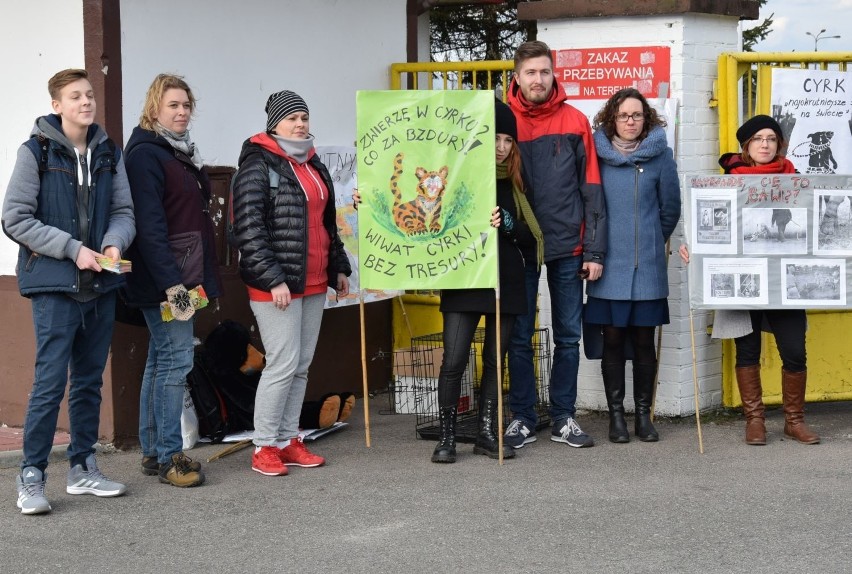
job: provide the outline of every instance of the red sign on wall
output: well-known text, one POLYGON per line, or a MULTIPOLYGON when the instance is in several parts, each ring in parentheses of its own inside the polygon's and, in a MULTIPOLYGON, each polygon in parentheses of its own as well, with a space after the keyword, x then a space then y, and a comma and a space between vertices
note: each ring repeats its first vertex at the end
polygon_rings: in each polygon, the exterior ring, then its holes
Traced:
POLYGON ((645 46, 639 47, 601 48, 557 50, 553 52, 555 78, 562 84, 569 99, 606 99, 624 87, 632 87, 640 91, 644 96, 653 98, 668 97, 670 77, 670 48, 663 46, 645 46))

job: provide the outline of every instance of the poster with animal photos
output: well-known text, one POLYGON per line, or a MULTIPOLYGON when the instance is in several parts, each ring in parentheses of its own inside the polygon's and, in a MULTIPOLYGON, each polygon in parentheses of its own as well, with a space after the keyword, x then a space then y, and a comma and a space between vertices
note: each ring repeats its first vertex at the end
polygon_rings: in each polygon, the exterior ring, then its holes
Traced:
POLYGON ((697 175, 687 179, 685 204, 684 230, 690 252, 688 271, 690 306, 695 309, 852 308, 852 301, 847 300, 847 285, 852 284, 852 176, 795 174, 751 175, 697 175))
POLYGON ((799 173, 813 175, 852 174, 852 71, 781 68, 774 68, 772 72, 771 115, 779 122, 787 145, 785 155, 794 165, 799 173))
POLYGON ((496 182, 494 118, 494 96, 492 92, 467 90, 395 91, 359 91, 356 96, 357 134, 356 146, 358 185, 361 201, 358 211, 359 274, 362 286, 371 289, 400 289, 495 288, 497 284, 497 230, 490 225, 491 211, 496 204, 496 182))

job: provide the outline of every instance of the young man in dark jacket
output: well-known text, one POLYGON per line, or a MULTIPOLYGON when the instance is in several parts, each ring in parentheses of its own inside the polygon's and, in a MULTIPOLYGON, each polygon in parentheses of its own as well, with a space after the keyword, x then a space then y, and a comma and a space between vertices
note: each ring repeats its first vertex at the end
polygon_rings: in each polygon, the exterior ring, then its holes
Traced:
POLYGON ((16 273, 21 294, 32 299, 36 352, 35 376, 26 414, 21 471, 17 478, 18 506, 23 514, 40 514, 52 510, 44 492, 48 459, 70 370, 69 411, 71 438, 66 493, 112 497, 125 493, 125 485, 107 479, 97 468, 93 447, 98 438, 102 378, 112 337, 115 306, 115 291, 121 284, 123 277, 103 270, 98 258, 107 258, 116 263, 135 236, 132 200, 121 154, 95 121, 95 97, 85 70, 71 69, 56 73, 48 82, 54 113, 37 119, 31 138, 20 147, 3 205, 2 224, 5 233, 20 246, 16 273))
MULTIPOLYGON (((606 248, 606 211, 591 128, 585 115, 566 103, 565 91, 554 76, 551 51, 544 42, 535 41, 522 43, 516 51, 514 76, 509 87, 508 102, 517 118, 519 144, 529 197, 544 236, 547 279, 551 300, 555 347, 550 382, 551 417, 554 423, 550 439, 578 448, 594 446, 592 438, 582 430, 575 420, 583 289, 582 277, 594 282, 601 276, 606 248)), ((509 349, 510 401, 513 419, 506 432, 505 441, 516 449, 534 441, 537 416, 535 411, 536 389, 531 340, 534 333, 539 274, 534 262, 527 262, 526 270, 528 303, 528 313, 516 321, 509 349)))

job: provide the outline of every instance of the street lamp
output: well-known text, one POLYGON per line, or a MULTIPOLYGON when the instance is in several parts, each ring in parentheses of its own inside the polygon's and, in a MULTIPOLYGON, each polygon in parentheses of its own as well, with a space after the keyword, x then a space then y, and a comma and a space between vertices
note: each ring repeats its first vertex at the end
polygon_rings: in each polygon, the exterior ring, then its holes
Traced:
POLYGON ((810 32, 805 31, 805 34, 810 36, 814 38, 814 52, 818 51, 818 42, 822 39, 838 39, 842 36, 838 35, 823 36, 827 29, 823 29, 815 35, 810 32))

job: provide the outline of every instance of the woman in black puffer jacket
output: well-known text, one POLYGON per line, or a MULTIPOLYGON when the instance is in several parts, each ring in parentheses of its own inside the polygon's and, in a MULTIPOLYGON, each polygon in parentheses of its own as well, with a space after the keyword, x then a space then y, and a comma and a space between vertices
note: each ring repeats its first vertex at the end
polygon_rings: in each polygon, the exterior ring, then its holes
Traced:
POLYGON ((342 295, 348 294, 351 269, 337 229, 333 184, 327 169, 317 158, 309 128, 308 108, 303 99, 291 91, 272 93, 267 102, 267 131, 253 136, 243 144, 233 195, 234 236, 240 252, 240 274, 248 288, 250 304, 258 325, 266 354, 266 364, 259 382, 255 407, 252 469, 264 475, 286 475, 288 465, 311 467, 322 465, 325 459, 309 452, 298 436, 298 424, 307 382, 307 376, 317 341, 327 289, 331 287, 342 295))

